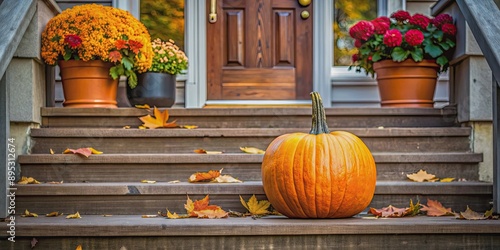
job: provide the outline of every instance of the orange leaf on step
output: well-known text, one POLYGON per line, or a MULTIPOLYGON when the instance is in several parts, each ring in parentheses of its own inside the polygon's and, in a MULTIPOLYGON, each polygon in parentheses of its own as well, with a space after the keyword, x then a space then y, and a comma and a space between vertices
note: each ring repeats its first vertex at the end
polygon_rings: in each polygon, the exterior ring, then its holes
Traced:
POLYGON ((403 217, 409 212, 409 208, 398 208, 391 205, 387 206, 389 207, 385 207, 380 209, 370 208, 370 211, 369 209, 368 214, 372 214, 379 217, 385 217, 383 218, 392 217, 403 217))
POLYGON ((201 148, 194 150, 195 153, 202 154, 221 154, 224 152, 220 151, 208 151, 202 148, 201 148))
POLYGON ((427 213, 427 216, 438 216, 455 215, 451 210, 451 208, 445 208, 439 201, 435 200, 428 199, 427 201, 427 205, 420 205, 423 207, 419 210, 424 211, 428 212, 427 213))
POLYGON ((223 169, 219 170, 211 170, 208 172, 198 172, 191 175, 188 179, 189 182, 198 182, 211 181, 216 178, 220 176, 223 169))
POLYGON ((92 148, 87 148, 71 149, 67 148, 63 153, 64 154, 70 154, 68 153, 78 154, 82 155, 88 158, 91 154, 101 154, 103 153, 92 148))
MULTIPOLYGON (((216 216, 213 218, 224 218, 218 216, 222 216, 222 212, 224 212, 225 214, 225 211, 223 211, 220 206, 214 205, 209 205, 209 195, 206 195, 203 199, 194 201, 194 203, 188 196, 187 199, 185 206, 187 213, 190 217, 208 218, 212 218, 212 216, 216 216), (212 210, 216 212, 208 212, 205 210, 212 210)), ((227 212, 226 215, 227 217, 227 212)))
POLYGON ((436 177, 435 175, 427 173, 425 170, 421 170, 416 173, 411 174, 407 174, 407 177, 411 180, 417 182, 431 181, 435 179, 436 177))
POLYGON ((471 209, 467 206, 467 210, 456 215, 457 220, 458 219, 473 220, 482 220, 491 219, 495 220, 499 219, 499 216, 493 216, 493 209, 487 211, 483 214, 476 212, 471 209))
POLYGON ((213 219, 220 218, 224 218, 228 217, 228 212, 224 211, 219 206, 217 209, 213 210, 209 209, 198 211, 193 211, 197 214, 198 218, 206 218, 213 219))
POLYGON ((162 112, 154 106, 154 117, 150 116, 152 115, 148 115, 138 118, 144 123, 143 126, 144 126, 151 129, 162 128, 173 128, 178 127, 178 126, 175 121, 169 123, 167 122, 169 118, 168 110, 165 110, 162 112))
POLYGON ((150 109, 150 106, 147 104, 143 104, 145 105, 135 105, 135 108, 142 109, 150 109))

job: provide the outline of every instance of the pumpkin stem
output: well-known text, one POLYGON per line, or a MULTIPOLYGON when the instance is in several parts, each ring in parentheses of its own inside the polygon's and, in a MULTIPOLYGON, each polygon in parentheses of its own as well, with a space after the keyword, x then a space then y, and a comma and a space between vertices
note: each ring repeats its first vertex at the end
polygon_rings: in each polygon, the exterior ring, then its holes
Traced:
POLYGON ((319 93, 317 92, 313 92, 311 93, 312 101, 312 125, 311 129, 309 133, 312 134, 316 134, 314 135, 325 133, 330 133, 326 120, 326 116, 321 97, 319 93))

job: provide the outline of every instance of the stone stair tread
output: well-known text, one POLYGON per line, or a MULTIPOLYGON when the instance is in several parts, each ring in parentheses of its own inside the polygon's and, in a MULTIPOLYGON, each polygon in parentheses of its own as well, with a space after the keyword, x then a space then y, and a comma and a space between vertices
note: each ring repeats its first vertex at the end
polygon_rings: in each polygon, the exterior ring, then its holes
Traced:
MULTIPOLYGON (((36 128, 31 130, 31 137, 82 137, 86 138, 91 137, 131 137, 135 138, 158 137, 264 137, 272 136, 277 137, 283 134, 290 133, 301 132, 305 133, 309 132, 309 128, 212 128, 184 129, 181 128, 163 129, 145 129, 99 128, 86 128, 82 130, 81 128, 36 128)), ((453 136, 469 136, 471 129, 467 127, 399 127, 397 128, 330 128, 331 131, 345 131, 350 132, 360 137, 411 137, 430 136, 434 137, 453 136)))
MULTIPOLYGON (((500 232, 500 220, 482 220, 472 221, 458 220, 451 216, 437 217, 418 216, 395 219, 374 219, 365 215, 358 215, 352 218, 338 219, 291 219, 281 216, 271 216, 255 219, 250 217, 240 218, 210 219, 198 219, 194 218, 173 220, 161 217, 151 218, 142 218, 140 214, 134 215, 115 215, 107 217, 100 215, 82 215, 82 219, 65 219, 65 216, 28 218, 16 217, 16 237, 83 237, 87 236, 106 237, 118 236, 122 237, 143 236, 229 236, 280 235, 328 235, 369 234, 379 235, 410 234, 419 234, 423 235, 436 234, 446 235, 453 234, 490 234, 500 232)), ((8 231, 7 223, 1 223, 0 228, 3 232, 8 231)))
MULTIPOLYGON (((78 196, 92 196, 97 195, 101 196, 112 195, 167 195, 190 194, 206 195, 207 194, 246 194, 265 195, 261 181, 246 181, 242 183, 189 183, 185 181, 178 183, 159 182, 152 184, 138 182, 114 182, 92 183, 73 183, 51 184, 44 183, 40 184, 22 185, 16 185, 16 195, 21 196, 63 196, 67 195, 78 196)), ((438 182, 385 181, 377 181, 375 195, 386 194, 396 195, 411 194, 434 195, 438 194, 443 195, 447 194, 454 195, 459 194, 463 195, 468 194, 492 194, 492 183, 475 181, 451 182, 444 183, 438 182)))
MULTIPOLYGON (((42 154, 20 155, 19 160, 20 164, 55 164, 59 163, 70 164, 118 163, 128 164, 153 163, 204 163, 208 162, 217 163, 258 163, 262 162, 263 155, 239 153, 209 154, 181 153, 157 154, 106 154, 105 151, 102 155, 91 155, 88 159, 78 155, 68 154, 42 154)), ((482 161, 483 155, 479 153, 461 152, 441 152, 437 153, 427 152, 404 153, 396 152, 374 152, 372 155, 377 163, 400 163, 425 162, 429 163, 434 162, 459 162, 476 163, 482 161)))

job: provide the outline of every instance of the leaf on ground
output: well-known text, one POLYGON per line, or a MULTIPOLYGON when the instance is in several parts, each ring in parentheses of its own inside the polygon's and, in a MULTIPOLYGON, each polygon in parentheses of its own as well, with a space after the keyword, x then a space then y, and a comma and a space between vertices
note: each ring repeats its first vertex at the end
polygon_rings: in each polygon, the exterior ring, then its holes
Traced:
POLYGON ((141 218, 154 218, 158 217, 158 215, 142 215, 141 218))
POLYGON ((182 182, 179 180, 175 180, 167 182, 169 184, 173 184, 182 182))
POLYGON ((208 218, 224 218, 228 216, 228 213, 223 210, 220 206, 214 205, 209 205, 209 195, 206 195, 203 199, 194 201, 194 203, 189 197, 188 195, 187 200, 187 201, 185 205, 185 208, 189 217, 208 218), (208 210, 212 210, 213 211, 208 211, 208 210))
POLYGON ((178 127, 175 120, 172 122, 168 122, 169 117, 168 110, 165 110, 162 112, 154 106, 154 117, 148 114, 148 115, 138 118, 144 123, 143 126, 144 126, 151 129, 162 128, 173 128, 178 127))
POLYGON ((42 183, 38 181, 32 177, 28 177, 22 176, 20 180, 19 179, 18 184, 39 184, 42 183))
POLYGON ((220 176, 223 169, 219 170, 211 170, 207 172, 198 172, 191 175, 188 179, 188 181, 192 183, 195 182, 204 182, 211 181, 220 176))
POLYGON ((156 181, 150 180, 141 180, 141 183, 154 184, 156 183, 156 181))
POLYGON ((179 219, 180 217, 178 214, 174 212, 173 215, 168 209, 167 212, 167 218, 172 219, 179 219))
POLYGON ((228 215, 231 217, 246 217, 247 215, 247 214, 235 211, 229 210, 228 215))
POLYGON ((240 201, 241 203, 247 210, 251 215, 266 215, 271 213, 268 209, 271 205, 269 201, 265 200, 258 201, 255 195, 251 196, 248 202, 243 199, 240 194, 240 201))
POLYGON ((20 216, 25 217, 38 217, 38 214, 30 212, 26 209, 25 212, 20 216))
POLYGON ((70 154, 70 153, 83 155, 84 156, 88 158, 90 155, 95 154, 102 154, 103 152, 97 150, 91 147, 87 147, 89 148, 70 149, 69 148, 63 151, 63 154, 70 154))
POLYGON ((52 148, 50 148, 50 154, 55 154, 52 148))
POLYGON ((62 213, 60 213, 57 211, 53 212, 52 212, 48 214, 46 214, 46 217, 57 217, 62 215, 62 213))
POLYGON ((75 250, 82 250, 82 246, 80 245, 78 245, 75 250))
POLYGON ((499 219, 499 216, 493 216, 493 209, 487 211, 483 214, 476 212, 471 209, 467 206, 467 210, 456 215, 457 220, 458 219, 473 220, 481 220, 492 219, 496 220, 499 219))
POLYGON ((430 181, 436 178, 436 176, 432 174, 427 173, 425 170, 421 170, 416 173, 411 174, 407 174, 407 177, 411 180, 417 182, 418 182, 430 181))
POLYGON ((122 128, 124 129, 128 129, 132 128, 128 125, 127 125, 122 128))
POLYGON ((253 147, 240 147, 240 150, 246 153, 251 154, 265 154, 265 151, 264 150, 253 147))
POLYGON ((142 109, 150 109, 150 106, 147 104, 143 104, 145 105, 135 105, 135 108, 142 109))
POLYGON ((56 181, 50 181, 52 182, 47 182, 47 184, 63 184, 63 181, 58 182, 56 181))
POLYGON ((442 178, 438 181, 441 182, 452 182, 456 179, 454 178, 448 177, 446 178, 442 178))
POLYGON ((221 154, 224 152, 220 151, 208 151, 204 149, 200 148, 193 151, 196 153, 201 154, 221 154))
POLYGON ((410 205, 409 210, 407 215, 410 216, 415 216, 419 214, 422 206, 418 200, 416 204, 413 203, 412 199, 410 199, 410 205))
POLYGON ((137 127, 139 128, 137 129, 146 129, 148 128, 142 125, 141 125, 137 127))
POLYGON ((38 241, 36 238, 34 238, 30 241, 31 247, 32 248, 33 248, 37 245, 38 241))
POLYGON ((243 181, 237 179, 229 175, 223 175, 214 179, 214 182, 221 183, 242 183, 243 181))
POLYGON ((219 207, 216 209, 207 209, 199 211, 194 211, 194 213, 196 213, 198 218, 205 218, 212 219, 227 218, 228 216, 228 212, 224 211, 219 207))
POLYGON ((427 216, 433 216, 437 217, 438 216, 443 216, 454 215, 456 214, 451 211, 451 208, 445 208, 439 201, 435 200, 428 199, 427 201, 427 205, 420 205, 422 206, 421 211, 425 211, 427 212, 427 216))
POLYGON ((80 219, 82 218, 79 213, 80 212, 75 212, 77 213, 67 215, 66 218, 67 219, 80 219))
POLYGON ((183 128, 188 129, 196 129, 199 127, 196 125, 182 125, 179 127, 183 128))
POLYGON ((385 207, 380 209, 370 208, 370 211, 369 209, 368 214, 372 214, 379 217, 385 217, 383 218, 392 217, 404 217, 409 212, 409 208, 398 208, 391 205, 387 206, 389 207, 385 207))

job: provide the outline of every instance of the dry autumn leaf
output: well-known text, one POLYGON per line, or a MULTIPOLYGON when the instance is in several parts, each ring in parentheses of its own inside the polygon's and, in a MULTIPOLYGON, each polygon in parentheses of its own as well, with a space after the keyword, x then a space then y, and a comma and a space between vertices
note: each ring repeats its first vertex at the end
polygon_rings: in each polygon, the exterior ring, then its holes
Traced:
POLYGON ((141 180, 141 183, 154 184, 156 183, 156 181, 150 180, 141 180))
POLYGON ((174 212, 173 215, 168 209, 167 212, 167 218, 172 219, 179 219, 180 217, 178 214, 174 212))
POLYGON ((50 148, 50 154, 55 154, 52 148, 50 148))
POLYGON ((392 217, 403 217, 409 212, 409 208, 398 208, 391 205, 387 206, 389 207, 385 207, 381 209, 370 208, 370 209, 368 212, 368 214, 372 214, 379 217, 385 217, 383 218, 392 217))
POLYGON ((70 154, 68 153, 78 154, 82 155, 88 158, 90 155, 95 154, 102 154, 103 152, 97 150, 91 147, 87 147, 89 148, 70 149, 69 148, 63 151, 63 154, 70 154))
POLYGON ((195 129, 199 127, 196 125, 182 125, 179 127, 187 129, 195 129))
POLYGON ((82 246, 80 245, 78 245, 75 250, 82 250, 82 246))
POLYGON ((57 211, 53 212, 52 212, 48 214, 46 214, 46 217, 57 217, 62 215, 62 213, 60 213, 57 211))
POLYGON ((38 242, 39 241, 35 238, 34 238, 30 241, 31 245, 32 250, 36 245, 38 242))
POLYGON ((42 183, 38 181, 32 177, 28 177, 22 176, 20 180, 19 179, 18 184, 39 184, 42 183))
POLYGON ((221 183, 242 183, 243 181, 237 179, 229 175, 222 175, 224 176, 220 176, 214 179, 214 182, 221 183))
POLYGON ((142 215, 141 218, 154 218, 158 217, 158 215, 142 215))
POLYGON ((456 217, 457 219, 474 220, 484 220, 488 218, 485 215, 474 211, 467 206, 467 207, 466 211, 462 212, 459 213, 456 217))
POLYGON ((139 128, 137 129, 146 129, 148 128, 142 125, 141 125, 137 127, 139 128))
POLYGON ((175 180, 167 182, 169 184, 173 184, 182 182, 179 180, 175 180))
POLYGON ((422 206, 421 211, 425 211, 427 212, 427 216, 440 216, 455 215, 451 210, 451 208, 445 208, 439 201, 435 200, 428 199, 427 201, 427 205, 420 205, 422 206))
POLYGON ((240 201, 241 203, 247 210, 251 215, 266 215, 271 213, 267 210, 270 206, 271 205, 269 201, 265 200, 258 201, 255 195, 254 195, 246 202, 240 195, 240 201))
POLYGON ((223 210, 219 207, 219 208, 214 210, 210 209, 207 209, 199 211, 194 211, 194 213, 196 213, 198 218, 205 218, 212 219, 227 218, 229 213, 223 210))
POLYGON ((204 149, 200 148, 193 151, 196 153, 201 154, 221 154, 224 152, 220 151, 207 151, 204 149))
POLYGON ((130 129, 131 127, 127 125, 122 128, 124 129, 130 129))
POLYGON ((175 120, 174 121, 169 123, 167 122, 169 117, 168 110, 165 110, 162 112, 154 106, 154 117, 148 114, 148 115, 138 118, 144 123, 143 126, 144 126, 151 129, 162 128, 173 128, 178 127, 175 120))
POLYGON ((80 212, 75 212, 77 213, 67 215, 66 218, 67 219, 78 219, 82 218, 79 213, 80 212))
POLYGON ((425 170, 421 170, 416 173, 411 174, 407 174, 407 177, 411 180, 417 182, 431 181, 436 178, 436 176, 432 174, 427 173, 425 170))
POLYGON ((415 216, 419 214, 422 206, 418 200, 416 204, 413 203, 412 199, 410 199, 410 205, 409 210, 407 214, 409 216, 415 216))
POLYGON ((208 172, 198 172, 191 175, 188 179, 188 181, 192 183, 195 182, 202 182, 211 181, 216 178, 220 176, 223 169, 219 170, 211 170, 208 172))
POLYGON ((194 203, 189 197, 188 195, 187 200, 187 201, 185 205, 185 208, 189 217, 208 218, 226 218, 229 214, 223 210, 220 206, 214 205, 209 205, 209 195, 208 195, 203 198, 204 199, 194 201, 194 203))
POLYGON ((265 154, 265 151, 264 150, 253 147, 240 147, 240 150, 246 153, 251 154, 265 154))
POLYGON ((52 182, 47 182, 47 184, 63 184, 63 181, 58 182, 56 181, 50 181, 52 182))
POLYGON ((143 104, 145 105, 135 105, 135 108, 142 109, 150 109, 150 106, 147 104, 143 104))
POLYGON ((25 217, 38 217, 38 214, 29 212, 26 208, 25 212, 20 216, 25 217))
POLYGON ((442 178, 438 181, 441 182, 452 182, 456 179, 454 178, 449 177, 447 178, 442 178))

